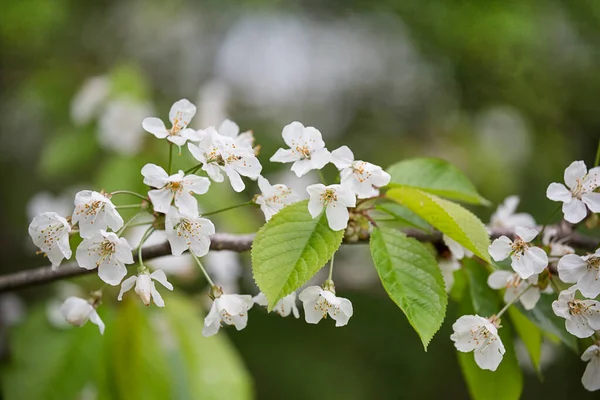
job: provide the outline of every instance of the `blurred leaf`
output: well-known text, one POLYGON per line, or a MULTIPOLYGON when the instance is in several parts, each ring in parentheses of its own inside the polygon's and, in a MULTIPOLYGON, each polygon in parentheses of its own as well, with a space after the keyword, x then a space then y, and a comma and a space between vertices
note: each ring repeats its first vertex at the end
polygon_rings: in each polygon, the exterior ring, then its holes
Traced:
POLYGON ((488 234, 484 225, 474 214, 455 203, 440 198, 417 189, 406 187, 399 187, 388 190, 386 197, 405 206, 443 233, 447 235, 484 260, 489 262, 488 248, 490 243, 488 234))
POLYGON ((344 234, 344 230, 334 231, 329 228, 325 211, 318 217, 313 219, 308 211, 308 201, 301 201, 288 206, 278 213, 258 231, 252 247, 252 265, 254 278, 259 288, 266 296, 269 301, 269 311, 273 308, 279 300, 297 289, 311 278, 332 256, 339 247, 344 234))
MULTIPOLYGON (((482 370, 475 362, 473 352, 466 353, 462 352, 457 352, 460 365, 472 399, 477 400, 516 400, 520 399, 523 388, 523 376, 516 357, 514 349, 511 329, 507 321, 503 320, 502 327, 498 331, 506 351, 500 364, 496 371, 482 370)), ((473 308, 473 302, 470 296, 464 296, 460 309, 462 314, 480 314, 483 310, 477 310, 473 308)))
POLYGON ((57 177, 72 173, 72 169, 80 169, 94 161, 97 149, 95 138, 90 132, 86 131, 80 132, 73 131, 63 134, 53 136, 46 145, 41 156, 40 166, 41 174, 50 177, 57 177))
POLYGON ((180 296, 169 295, 165 297, 167 304, 164 314, 160 314, 169 324, 168 331, 162 334, 163 339, 170 344, 169 356, 176 361, 170 364, 178 366, 171 371, 177 383, 176 390, 180 392, 186 390, 187 396, 181 396, 177 398, 204 399, 229 399, 242 400, 252 398, 252 386, 250 377, 235 349, 229 342, 226 335, 221 334, 208 338, 201 336, 203 322, 198 313, 190 301, 180 296))
POLYGON ((111 84, 111 97, 128 97, 135 100, 144 101, 149 98, 149 92, 148 85, 143 76, 143 71, 133 65, 120 65, 112 70, 109 75, 111 84))
POLYGON ((388 168, 387 172, 391 175, 391 181, 390 186, 406 186, 420 189, 427 192, 444 197, 473 204, 479 204, 488 205, 489 201, 480 196, 475 187, 463 173, 457 168, 445 160, 434 158, 414 158, 397 163, 388 168))
POLYGON ((392 216, 398 222, 403 225, 416 228, 425 231, 431 231, 431 226, 424 220, 413 212, 407 208, 399 204, 395 203, 386 203, 382 204, 377 204, 376 209, 381 211, 388 215, 392 216))
POLYGON ((54 399, 61 400, 78 398, 86 386, 93 389, 100 363, 98 355, 102 353, 103 339, 96 326, 89 322, 81 328, 72 328, 58 329, 51 326, 48 320, 45 307, 41 305, 30 312, 25 322, 15 327, 11 333, 11 362, 3 368, 2 381, 3 396, 6 400, 35 399, 54 399))
POLYGON ((169 378, 169 371, 165 352, 160 344, 161 336, 153 330, 148 317, 148 311, 139 300, 132 297, 127 297, 120 307, 115 321, 106 331, 108 351, 105 355, 104 365, 106 376, 106 383, 100 388, 108 391, 106 398, 117 399, 170 399, 173 388, 169 378))
POLYGON ((535 369, 540 374, 540 367, 541 351, 543 336, 541 330, 515 307, 510 307, 508 310, 508 314, 515 329, 525 346, 535 369))
POLYGON ((469 289, 470 297, 473 303, 473 307, 480 316, 489 317, 497 313, 501 307, 498 292, 488 286, 487 281, 489 274, 487 268, 483 265, 472 259, 463 259, 463 265, 467 275, 469 283, 469 289))
POLYGON ((424 245, 418 241, 397 230, 376 228, 372 231, 370 246, 372 257, 383 286, 390 297, 403 311, 411 324, 422 340, 425 350, 434 335, 440 328, 445 316, 447 304, 447 296, 441 272, 434 257, 424 245))
POLYGON ((547 294, 542 294, 541 297, 536 306, 533 310, 526 310, 519 304, 521 303, 516 304, 520 311, 542 330, 551 334, 559 338, 565 344, 574 351, 578 352, 577 342, 577 338, 567 332, 565 326, 565 320, 555 315, 552 309, 552 303, 555 299, 555 296, 547 294))
MULTIPOLYGON (((96 180, 96 186, 100 189, 108 191, 123 190, 130 190, 139 192, 141 194, 145 194, 149 188, 143 184, 143 178, 141 174, 141 168, 145 165, 144 161, 138 158, 120 157, 109 157, 100 167, 96 180)), ((124 195, 113 198, 119 200, 114 203, 123 204, 133 204, 139 202, 136 198, 124 195), (120 200, 125 198, 125 202, 120 200)))

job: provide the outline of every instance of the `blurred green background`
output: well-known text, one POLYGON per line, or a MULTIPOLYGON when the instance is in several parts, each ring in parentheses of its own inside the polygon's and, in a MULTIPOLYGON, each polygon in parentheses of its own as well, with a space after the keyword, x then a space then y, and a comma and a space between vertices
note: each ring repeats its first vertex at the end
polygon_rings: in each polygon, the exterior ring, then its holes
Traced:
MULTIPOLYGON (((320 1, 144 1, 4 0, 0 6, 0 186, 0 234, 1 274, 46 264, 28 240, 27 227, 33 213, 52 210, 69 214, 74 192, 80 188, 144 190, 139 171, 146 162, 167 163, 167 145, 141 130, 141 120, 148 115, 166 119, 171 103, 185 97, 199 106, 192 127, 201 128, 218 124, 226 117, 255 132, 266 177, 301 189, 318 179, 316 175, 298 179, 267 160, 282 143, 281 128, 294 119, 320 129, 330 150, 346 143, 359 158, 385 166, 408 157, 437 156, 453 162, 473 180, 481 194, 496 204, 511 193, 521 195, 522 207, 543 224, 556 206, 544 197, 548 183, 562 180, 562 171, 574 159, 593 163, 600 130, 600 1, 460 1, 456 0, 320 1)), ((225 329, 215 338, 201 337, 202 316, 208 304, 204 285, 188 260, 163 259, 154 265, 169 270, 176 289, 164 309, 144 308, 132 292, 117 305, 115 288, 106 288, 101 315, 108 326, 103 337, 91 323, 80 329, 65 328, 56 316, 57 304, 73 292, 82 295, 101 286, 96 276, 72 280, 79 288, 59 283, 0 296, 0 346, 3 396, 7 399, 184 399, 188 398, 265 399, 468 398, 449 334, 457 309, 451 304, 446 322, 425 354, 417 336, 380 286, 365 246, 342 250, 334 276, 339 294, 352 300, 356 311, 347 327, 337 329, 327 320, 314 327, 290 317, 284 320, 255 307, 244 332, 225 329)), ((574 353, 549 341, 544 347, 542 379, 535 374, 521 345, 516 347, 525 372, 524 399, 598 398, 582 389, 580 379, 585 366, 574 353)), ((205 261, 221 285, 255 295, 247 255, 211 254, 205 261)), ((264 221, 259 211, 240 209, 214 217, 218 232, 254 232, 264 221)), ((250 199, 257 189, 251 182, 246 193, 236 194, 226 184, 216 185, 199 201, 206 212, 250 199)), ((184 169, 194 164, 185 153, 174 164, 184 169)), ((494 209, 473 208, 485 222, 494 209)), ((324 173, 333 178, 333 166, 324 173)))

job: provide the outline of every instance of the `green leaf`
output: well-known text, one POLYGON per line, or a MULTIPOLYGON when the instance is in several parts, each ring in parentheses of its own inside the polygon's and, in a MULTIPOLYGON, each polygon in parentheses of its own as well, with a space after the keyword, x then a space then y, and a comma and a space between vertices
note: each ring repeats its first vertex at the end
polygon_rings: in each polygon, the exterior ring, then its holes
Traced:
POLYGON ((175 380, 175 389, 179 395, 173 398, 204 399, 230 399, 243 400, 252 398, 252 384, 251 379, 234 347, 229 343, 227 336, 222 334, 207 338, 201 336, 203 322, 197 310, 191 302, 184 297, 173 294, 166 294, 165 299, 167 306, 158 316, 167 322, 168 332, 173 338, 173 345, 169 346, 168 357, 170 364, 171 374, 175 380))
POLYGON ((510 307, 508 310, 508 314, 515 329, 525 346, 535 369, 539 374, 541 372, 540 367, 541 351, 543 336, 541 330, 515 307, 510 307))
MULTIPOLYGON (((477 400, 516 400, 520 399, 523 387, 523 376, 516 357, 512 337, 512 332, 508 321, 502 320, 503 327, 498 331, 506 351, 502 361, 496 371, 481 370, 475 362, 473 353, 457 352, 460 366, 467 384, 468 389, 472 399, 477 400)), ((464 296, 463 301, 460 306, 461 314, 472 314, 477 311, 473 309, 471 296, 464 296)))
POLYGON ((389 296, 402 310, 415 330, 419 335, 426 350, 429 343, 434 335, 440 328, 445 316, 447 303, 447 297, 441 272, 434 257, 422 243, 396 230, 375 228, 372 233, 370 245, 371 253, 375 266, 384 287, 389 296))
POLYGON ((395 203, 384 203, 376 206, 376 210, 381 211, 390 216, 392 216, 395 221, 403 225, 423 230, 428 232, 432 230, 430 225, 424 220, 420 217, 407 208, 399 204, 395 203))
POLYGON ((489 317, 495 314, 501 309, 502 305, 501 305, 498 292, 491 288, 487 283, 489 272, 485 266, 472 259, 463 259, 463 265, 467 275, 469 283, 469 292, 475 312, 484 317, 489 317))
POLYGON ((311 278, 332 256, 341 244, 344 230, 334 231, 329 228, 325 213, 313 219, 308 211, 308 201, 302 201, 288 206, 278 213, 258 231, 252 247, 252 264, 254 278, 259 288, 266 296, 269 302, 269 311, 273 308, 279 300, 297 289, 311 278))
POLYGON ((406 187, 399 187, 388 190, 386 197, 405 206, 443 233, 447 235, 484 260, 489 262, 488 248, 490 243, 489 236, 484 225, 474 214, 455 203, 440 198, 436 196, 417 189, 406 187))
POLYGON ((556 299, 555 295, 546 294, 542 294, 541 297, 536 306, 533 310, 526 310, 518 303, 516 305, 523 314, 536 325, 545 332, 547 332, 559 338, 563 343, 576 352, 578 351, 577 338, 567 332, 565 326, 565 320, 555 315, 552 309, 552 302, 556 299))
POLYGON ((430 193, 451 199, 473 204, 479 204, 488 205, 489 201, 480 196, 475 187, 463 173, 457 168, 445 160, 434 158, 415 158, 400 162, 389 167, 387 171, 391 176, 391 181, 390 186, 406 186, 420 189, 430 193))
POLYGON ((59 177, 71 172, 75 168, 81 168, 93 163, 98 152, 95 137, 90 131, 85 130, 80 132, 73 131, 60 134, 52 137, 45 145, 41 158, 39 167, 42 174, 48 177, 59 177))

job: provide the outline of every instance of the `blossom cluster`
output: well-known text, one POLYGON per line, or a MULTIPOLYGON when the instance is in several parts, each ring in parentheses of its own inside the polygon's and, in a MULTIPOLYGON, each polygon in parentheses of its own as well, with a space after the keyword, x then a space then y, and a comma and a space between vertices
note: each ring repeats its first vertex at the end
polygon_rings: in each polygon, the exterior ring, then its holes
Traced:
MULTIPOLYGON (((502 235, 489 246, 489 255, 497 262, 510 258, 511 270, 497 269, 489 275, 488 284, 493 289, 504 289, 504 300, 507 305, 497 314, 487 318, 476 315, 466 315, 459 318, 453 326, 454 332, 451 338, 460 352, 474 352, 476 362, 480 368, 495 371, 501 362, 505 351, 499 332, 501 316, 509 306, 518 301, 525 310, 533 310, 543 293, 553 293, 553 285, 559 297, 552 304, 552 309, 557 316, 564 318, 566 331, 578 338, 588 338, 598 334, 600 330, 600 303, 596 299, 600 294, 600 248, 593 254, 578 256, 573 248, 554 238, 557 232, 552 228, 542 229, 541 247, 534 244, 539 232, 532 217, 524 213, 515 213, 519 200, 516 196, 510 196, 491 217, 490 228, 501 228, 514 229, 514 239, 502 235), (561 291, 548 270, 549 263, 554 263, 561 282, 574 285, 561 291)), ((600 166, 588 171, 583 161, 575 161, 565 171, 564 177, 566 186, 558 183, 549 184, 546 196, 551 200, 563 202, 562 209, 566 221, 574 224, 582 221, 588 216, 588 209, 593 213, 600 212, 600 194, 594 192, 599 185, 600 166)), ((588 362, 582 381, 585 388, 591 391, 600 389, 600 347, 599 342, 590 346, 582 355, 582 360, 588 362)), ((451 267, 447 271, 454 271, 460 267, 457 260, 465 255, 459 251, 456 255, 455 245, 447 243, 453 254, 451 267)))
MULTIPOLYGON (((121 189, 111 193, 83 190, 76 194, 74 202, 75 208, 71 216, 62 216, 52 211, 35 216, 28 229, 33 241, 48 258, 54 268, 58 268, 63 259, 72 258, 70 236, 77 233, 83 238, 75 253, 78 267, 90 270, 96 269, 101 280, 112 286, 122 285, 117 299, 121 301, 125 293, 133 288, 145 305, 153 303, 162 308, 166 304, 155 285, 156 281, 169 290, 174 289, 162 269, 152 271, 143 263, 141 248, 155 230, 164 230, 174 257, 190 251, 211 286, 212 307, 206 318, 203 334, 209 336, 217 333, 221 325, 234 325, 239 331, 247 325, 248 311, 255 303, 265 307, 269 303, 262 292, 255 296, 226 293, 214 284, 199 259, 209 252, 215 225, 200 214, 197 197, 206 194, 213 183, 223 182, 226 176, 234 191, 240 192, 246 189, 245 177, 256 182, 260 191, 252 200, 262 211, 267 221, 286 206, 299 200, 300 196, 284 184, 272 184, 261 175, 262 166, 257 157, 259 146, 254 147, 254 134, 250 131, 242 132, 236 123, 227 119, 218 127, 195 130, 188 127, 197 109, 188 100, 183 99, 174 103, 169 112, 170 128, 160 118, 146 117, 141 124, 144 130, 178 148, 180 153, 184 145, 198 164, 189 170, 171 173, 171 160, 167 169, 150 162, 141 169, 142 181, 150 188, 145 195, 121 189), (153 215, 153 220, 137 246, 137 274, 127 277, 127 265, 134 264, 133 248, 123 234, 137 215, 125 222, 112 198, 118 195, 132 195, 142 200, 139 204, 121 206, 127 208, 139 208, 140 214, 147 213, 153 215)), ((331 163, 339 170, 339 183, 328 185, 321 183, 308 186, 306 190, 309 196, 308 211, 314 219, 324 214, 331 229, 337 231, 347 228, 350 215, 349 209, 355 207, 358 199, 367 199, 379 195, 379 188, 390 183, 390 175, 374 164, 358 160, 346 145, 331 152, 326 148, 320 131, 294 121, 283 128, 282 136, 288 148, 278 150, 271 158, 271 162, 292 163, 291 169, 299 178, 313 170, 319 170, 331 163)), ((329 279, 322 286, 308 286, 298 296, 303 303, 306 322, 315 324, 328 315, 340 326, 346 325, 353 312, 351 301, 336 296, 333 282, 329 279)), ((91 320, 104 332, 104 326, 96 310, 100 302, 97 293, 88 300, 70 296, 60 309, 68 323, 80 326, 91 320)), ((292 315, 299 317, 295 293, 291 293, 276 304, 274 310, 282 316, 292 315)))

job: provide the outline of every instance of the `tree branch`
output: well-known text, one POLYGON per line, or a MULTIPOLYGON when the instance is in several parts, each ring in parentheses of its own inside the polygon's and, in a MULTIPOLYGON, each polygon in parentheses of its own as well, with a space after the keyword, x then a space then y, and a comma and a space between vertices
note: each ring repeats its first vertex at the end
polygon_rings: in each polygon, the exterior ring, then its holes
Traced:
MULTIPOLYGON (((0 293, 36 285, 48 283, 58 280, 96 272, 96 270, 87 270, 78 266, 76 261, 61 264, 56 270, 51 267, 42 267, 0 276, 0 293)), ((244 252, 250 250, 255 234, 246 234, 240 235, 221 233, 211 236, 211 250, 226 250, 238 252, 244 252)), ((572 231, 572 227, 566 223, 547 228, 558 229, 554 240, 563 240, 572 246, 588 251, 594 251, 598 245, 598 239, 586 236, 572 231)), ((166 242, 161 244, 145 247, 142 252, 143 259, 147 260, 170 255, 170 245, 166 242)), ((441 234, 437 232, 429 234, 415 229, 408 229, 403 231, 409 236, 423 242, 429 242, 441 245, 441 234)), ((514 232, 506 229, 494 229, 491 234, 492 239, 504 235, 514 239, 514 232)), ((349 242, 348 244, 368 243, 368 239, 357 242, 349 242)), ((134 254, 134 261, 137 262, 137 254, 134 254)))

